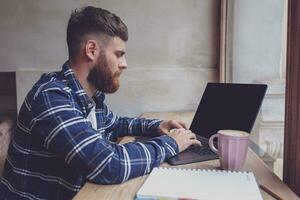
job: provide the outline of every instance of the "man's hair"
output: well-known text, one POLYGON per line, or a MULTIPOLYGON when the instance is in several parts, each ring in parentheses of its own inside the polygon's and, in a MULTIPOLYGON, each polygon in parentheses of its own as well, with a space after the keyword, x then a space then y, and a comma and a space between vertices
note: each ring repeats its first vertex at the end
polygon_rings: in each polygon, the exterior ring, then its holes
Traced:
POLYGON ((85 38, 88 34, 102 34, 107 35, 112 37, 117 36, 121 38, 122 40, 127 41, 128 39, 128 32, 127 27, 121 19, 116 15, 104 9, 100 8, 96 8, 91 6, 87 6, 79 10, 75 9, 72 13, 68 22, 67 33, 67 42, 69 54, 70 59, 74 58, 78 53, 80 49, 81 45, 85 38))

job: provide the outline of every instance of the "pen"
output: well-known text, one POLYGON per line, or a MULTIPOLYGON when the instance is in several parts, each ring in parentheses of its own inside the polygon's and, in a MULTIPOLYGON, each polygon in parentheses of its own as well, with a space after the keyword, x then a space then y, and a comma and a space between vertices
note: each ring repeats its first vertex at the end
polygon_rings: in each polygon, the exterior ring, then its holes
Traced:
POLYGON ((262 190, 263 190, 268 194, 277 200, 282 200, 284 199, 280 197, 272 191, 263 185, 261 184, 259 185, 262 190))

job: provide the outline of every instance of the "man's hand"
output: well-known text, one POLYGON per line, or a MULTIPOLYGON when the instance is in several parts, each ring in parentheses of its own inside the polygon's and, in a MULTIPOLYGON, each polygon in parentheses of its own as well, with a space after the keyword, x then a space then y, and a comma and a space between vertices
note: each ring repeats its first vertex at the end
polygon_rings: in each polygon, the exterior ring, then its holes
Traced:
POLYGON ((179 129, 172 129, 168 135, 173 138, 176 142, 178 146, 179 150, 179 152, 181 152, 183 151, 191 145, 200 145, 201 147, 201 143, 198 139, 197 141, 196 135, 189 130, 188 130, 181 128, 179 129))
POLYGON ((187 125, 184 123, 179 121, 171 120, 165 120, 161 122, 158 128, 158 130, 161 135, 165 134, 168 135, 170 134, 170 130, 175 129, 179 129, 184 128, 182 129, 187 129, 187 125))

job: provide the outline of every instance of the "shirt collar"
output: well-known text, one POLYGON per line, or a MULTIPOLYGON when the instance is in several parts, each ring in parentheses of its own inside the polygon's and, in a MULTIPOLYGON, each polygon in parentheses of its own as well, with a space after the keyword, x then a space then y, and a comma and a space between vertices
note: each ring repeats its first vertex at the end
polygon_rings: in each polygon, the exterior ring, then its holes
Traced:
POLYGON ((77 79, 75 75, 75 73, 70 66, 68 61, 64 63, 62 67, 62 73, 67 82, 68 86, 74 91, 81 104, 81 106, 89 112, 89 111, 93 106, 93 100, 94 98, 96 105, 103 102, 105 98, 105 94, 102 92, 98 90, 96 92, 92 100, 86 93, 77 79))

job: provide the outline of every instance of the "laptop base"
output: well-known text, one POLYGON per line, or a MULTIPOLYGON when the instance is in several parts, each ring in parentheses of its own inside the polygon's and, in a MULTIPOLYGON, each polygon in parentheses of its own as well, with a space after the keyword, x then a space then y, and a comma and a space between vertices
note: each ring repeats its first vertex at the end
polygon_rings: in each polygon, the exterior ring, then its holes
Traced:
POLYGON ((191 151, 184 151, 180 153, 179 154, 172 157, 165 161, 171 165, 181 165, 186 164, 203 161, 218 159, 219 158, 218 155, 200 155, 191 151))

